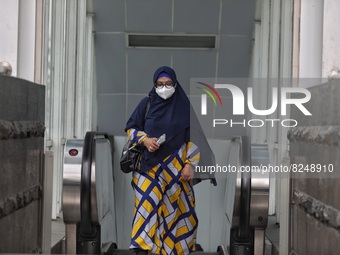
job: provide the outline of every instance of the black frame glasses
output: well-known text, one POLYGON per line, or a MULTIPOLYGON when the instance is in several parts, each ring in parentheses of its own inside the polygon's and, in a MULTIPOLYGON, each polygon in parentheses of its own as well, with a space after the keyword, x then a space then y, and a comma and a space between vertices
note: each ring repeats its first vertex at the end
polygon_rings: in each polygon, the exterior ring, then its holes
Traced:
POLYGON ((177 85, 172 82, 167 82, 165 83, 157 83, 155 84, 155 88, 163 88, 164 86, 168 89, 173 88, 171 87, 175 87, 175 85, 177 85))

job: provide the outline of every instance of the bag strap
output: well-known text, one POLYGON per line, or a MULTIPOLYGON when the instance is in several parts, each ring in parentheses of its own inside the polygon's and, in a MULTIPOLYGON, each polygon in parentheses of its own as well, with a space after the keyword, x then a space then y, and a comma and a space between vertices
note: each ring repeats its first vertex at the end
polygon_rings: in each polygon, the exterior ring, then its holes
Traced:
POLYGON ((148 99, 146 107, 146 111, 144 117, 143 128, 144 130, 144 126, 147 115, 150 108, 150 97, 148 97, 148 99))

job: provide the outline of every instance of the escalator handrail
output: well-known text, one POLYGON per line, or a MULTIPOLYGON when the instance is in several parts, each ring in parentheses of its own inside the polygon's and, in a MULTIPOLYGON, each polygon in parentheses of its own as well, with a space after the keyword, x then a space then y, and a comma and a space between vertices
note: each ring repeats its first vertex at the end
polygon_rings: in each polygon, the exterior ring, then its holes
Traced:
MULTIPOLYGON (((241 172, 240 202, 240 212, 239 225, 236 237, 238 241, 243 241, 247 242, 251 236, 250 227, 250 208, 251 186, 251 172, 241 172)), ((250 166, 251 153, 251 149, 250 145, 249 138, 245 136, 238 136, 232 138, 232 142, 239 143, 240 147, 240 164, 243 166, 250 166)))
POLYGON ((91 171, 93 150, 95 149, 95 142, 96 136, 101 135, 108 139, 108 135, 106 133, 94 132, 88 131, 85 136, 82 158, 81 175, 81 187, 80 210, 81 218, 79 230, 81 235, 85 237, 88 236, 92 236, 96 234, 96 228, 93 228, 92 224, 91 213, 91 171))

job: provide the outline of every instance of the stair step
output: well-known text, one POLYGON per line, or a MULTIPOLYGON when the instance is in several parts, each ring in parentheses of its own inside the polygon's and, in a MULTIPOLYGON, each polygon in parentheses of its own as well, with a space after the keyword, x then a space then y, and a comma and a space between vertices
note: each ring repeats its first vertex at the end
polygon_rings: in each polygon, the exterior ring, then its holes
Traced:
POLYGON ((191 253, 193 255, 219 255, 219 253, 217 252, 206 252, 199 251, 191 253))
MULTIPOLYGON (((116 249, 111 251, 113 252, 109 255, 131 255, 136 254, 131 251, 127 249, 116 249)), ((217 252, 206 252, 199 251, 191 253, 193 255, 219 255, 219 253, 217 252)), ((148 254, 152 255, 154 254, 150 253, 148 254)))
POLYGON ((116 249, 110 254, 115 255, 131 255, 135 254, 135 253, 127 249, 116 249))

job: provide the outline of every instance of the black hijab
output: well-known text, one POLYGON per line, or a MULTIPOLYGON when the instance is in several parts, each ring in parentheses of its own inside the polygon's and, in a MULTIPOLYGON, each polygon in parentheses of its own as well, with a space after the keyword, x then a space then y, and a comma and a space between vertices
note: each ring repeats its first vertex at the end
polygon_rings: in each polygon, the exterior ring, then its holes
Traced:
MULTIPOLYGON (((164 158, 170 155, 184 144, 190 141, 197 145, 200 150, 200 160, 199 165, 204 166, 215 165, 215 157, 205 137, 197 117, 193 110, 190 102, 182 87, 177 80, 176 73, 170 67, 162 66, 155 71, 153 78, 153 84, 154 86, 160 74, 164 72, 168 74, 175 85, 175 92, 171 97, 165 100, 157 95, 155 85, 149 93, 149 97, 142 100, 132 114, 126 125, 125 131, 131 128, 142 130, 150 137, 159 137, 163 134, 166 134, 166 142, 160 146, 158 150, 152 153, 144 149, 143 158, 141 165, 141 172, 147 171, 164 160, 164 158), (150 100, 150 107, 144 123, 144 117, 148 100, 150 100)), ((211 179, 212 183, 216 186, 216 181, 213 175, 209 174, 195 174, 194 180, 195 184, 203 179, 211 179)))

